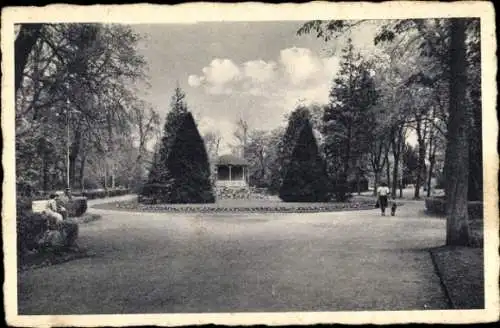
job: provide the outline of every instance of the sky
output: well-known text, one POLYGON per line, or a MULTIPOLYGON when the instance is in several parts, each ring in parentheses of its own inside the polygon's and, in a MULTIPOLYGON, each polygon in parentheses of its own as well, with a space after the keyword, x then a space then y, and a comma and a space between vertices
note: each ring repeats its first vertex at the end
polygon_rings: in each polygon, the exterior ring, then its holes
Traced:
MULTIPOLYGON (((235 142, 233 135, 236 121, 241 118, 247 121, 251 129, 273 129, 284 123, 284 116, 295 108, 299 101, 306 104, 314 102, 322 104, 328 102, 328 92, 332 81, 339 69, 338 51, 346 44, 342 40, 325 42, 313 34, 297 36, 296 32, 304 22, 296 21, 275 22, 206 22, 186 24, 172 24, 132 25, 132 29, 143 37, 138 45, 138 53, 144 56, 148 66, 149 88, 139 85, 140 96, 154 107, 164 120, 169 109, 170 99, 177 84, 185 91, 188 107, 194 115, 201 134, 212 131, 222 135, 222 152, 229 152, 228 145, 235 142)), ((351 33, 355 47, 362 51, 371 51, 373 47, 373 37, 375 30, 370 24, 351 33)))

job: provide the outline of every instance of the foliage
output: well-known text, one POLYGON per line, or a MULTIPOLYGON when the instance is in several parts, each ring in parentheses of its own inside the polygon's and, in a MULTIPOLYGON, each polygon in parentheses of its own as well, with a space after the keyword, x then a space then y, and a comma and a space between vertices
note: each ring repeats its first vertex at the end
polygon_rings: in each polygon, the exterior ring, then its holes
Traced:
POLYGON ((204 142, 200 135, 193 117, 187 109, 184 92, 177 86, 171 101, 171 109, 166 118, 161 144, 154 158, 147 184, 141 189, 141 199, 147 200, 152 198, 153 202, 176 203, 209 203, 215 201, 210 178, 211 172, 209 161, 204 142))
POLYGON ((72 197, 72 199, 70 199, 66 205, 66 209, 68 212, 68 217, 79 217, 83 215, 86 211, 88 206, 87 205, 87 198, 85 197, 72 197))
POLYGON ((120 196, 125 195, 130 193, 130 190, 125 188, 121 188, 119 189, 110 189, 106 190, 102 189, 89 190, 85 190, 80 194, 83 196, 87 198, 88 199, 95 199, 109 197, 120 196))
POLYGON ((210 203, 215 201, 210 180, 210 169, 204 143, 199 133, 191 113, 184 114, 177 134, 171 148, 171 152, 168 156, 165 163, 169 173, 168 178, 169 188, 167 191, 168 202, 175 203, 210 203))
POLYGON ((379 96, 376 89, 370 63, 363 60, 359 54, 354 53, 353 45, 349 38, 346 48, 343 49, 341 67, 330 91, 330 101, 324 112, 323 121, 324 150, 329 174, 334 182, 337 200, 343 201, 348 191, 348 179, 351 174, 352 166, 360 170, 363 156, 369 151, 370 142, 373 138, 376 115, 375 105, 379 96))
MULTIPOLYGON (((103 24, 22 24, 18 26, 19 31, 16 41, 16 51, 21 53, 16 59, 16 145, 17 184, 20 191, 24 188, 40 190, 61 189, 66 187, 66 144, 69 140, 70 183, 74 188, 78 183, 83 190, 86 182, 101 187, 101 178, 105 187, 116 182, 120 170, 129 171, 131 167, 121 167, 122 158, 129 158, 133 147, 131 139, 137 129, 137 124, 129 114, 134 110, 144 110, 145 104, 138 101, 133 92, 132 85, 144 79, 145 60, 135 52, 139 37, 130 28, 123 25, 103 24)), ((119 183, 128 184, 128 178, 122 179, 119 183)))
POLYGON ((279 169, 278 173, 273 179, 271 189, 280 190, 286 174, 286 169, 290 163, 293 150, 303 127, 310 118, 310 111, 305 107, 300 105, 293 111, 292 111, 288 118, 288 125, 280 141, 277 146, 277 161, 279 169))
POLYGON ((329 200, 329 187, 325 164, 319 153, 315 138, 308 118, 305 118, 301 128, 297 139, 294 143, 294 147, 285 167, 283 168, 285 172, 279 195, 281 199, 287 202, 323 202, 329 200))
MULTIPOLYGON (((426 213, 445 217, 447 214, 446 199, 442 197, 426 197, 425 200, 426 213)), ((476 219, 483 219, 484 216, 483 211, 483 202, 479 201, 469 201, 467 205, 469 217, 473 220, 476 219)))
POLYGON ((16 224, 17 240, 17 246, 18 254, 22 254, 29 250, 36 249, 39 247, 38 240, 43 233, 48 229, 47 222, 47 218, 45 215, 37 213, 33 213, 27 210, 25 211, 18 211, 17 216, 16 224))
POLYGON ((50 218, 41 213, 34 213, 29 210, 22 210, 17 212, 16 228, 17 248, 18 256, 23 256, 28 251, 39 251, 48 247, 52 248, 56 247, 59 248, 72 246, 78 237, 78 223, 70 220, 66 220, 53 229, 51 231, 50 218), (56 241, 54 238, 48 238, 53 235, 52 232, 56 232, 59 237, 56 241))
POLYGON ((169 153, 175 140, 177 133, 185 114, 188 112, 185 100, 186 94, 178 87, 175 88, 170 104, 170 110, 167 115, 163 130, 163 134, 160 146, 154 156, 149 173, 148 184, 155 183, 165 182, 169 174, 168 168, 165 163, 169 156, 169 153))

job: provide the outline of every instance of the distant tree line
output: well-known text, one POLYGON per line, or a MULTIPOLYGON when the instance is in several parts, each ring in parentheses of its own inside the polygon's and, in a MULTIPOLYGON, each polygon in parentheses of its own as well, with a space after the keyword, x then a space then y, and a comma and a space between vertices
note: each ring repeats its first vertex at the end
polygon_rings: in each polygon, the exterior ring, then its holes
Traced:
POLYGON ((67 164, 69 160, 69 175, 70 185, 73 189, 108 188, 120 186, 133 188, 143 183, 151 156, 147 146, 156 135, 159 127, 159 116, 148 104, 138 99, 132 86, 139 82, 146 82, 145 61, 135 50, 140 37, 127 26, 108 24, 20 24, 16 26, 15 53, 16 128, 16 169, 17 189, 20 194, 66 188, 67 164))

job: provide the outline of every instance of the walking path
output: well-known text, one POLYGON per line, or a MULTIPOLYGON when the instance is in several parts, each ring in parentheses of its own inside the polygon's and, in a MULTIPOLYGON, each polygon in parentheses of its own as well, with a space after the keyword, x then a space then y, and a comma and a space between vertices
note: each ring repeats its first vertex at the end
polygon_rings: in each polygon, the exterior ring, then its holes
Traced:
MULTIPOLYGON (((102 214, 102 219, 80 226, 80 244, 94 252, 95 256, 58 265, 19 273, 18 279, 19 314, 86 314, 204 312, 387 310, 442 309, 449 307, 427 249, 444 244, 445 220, 423 216, 423 204, 412 202, 399 207, 397 217, 381 216, 377 210, 306 214, 180 214, 119 212, 90 208, 90 212, 102 214)), ((92 206, 106 200, 91 200, 88 205, 92 206)))

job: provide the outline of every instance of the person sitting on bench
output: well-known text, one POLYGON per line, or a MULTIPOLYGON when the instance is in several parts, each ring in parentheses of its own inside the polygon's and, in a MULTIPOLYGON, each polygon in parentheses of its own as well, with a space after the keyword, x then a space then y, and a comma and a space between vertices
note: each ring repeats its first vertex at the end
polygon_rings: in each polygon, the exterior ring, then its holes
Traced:
POLYGON ((64 218, 60 211, 66 211, 65 208, 58 206, 58 195, 54 193, 55 194, 51 194, 45 210, 44 209, 44 214, 45 214, 54 220, 56 224, 61 224, 64 220, 64 218))

